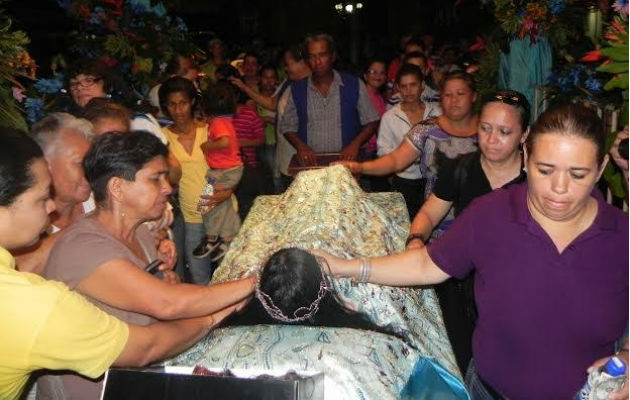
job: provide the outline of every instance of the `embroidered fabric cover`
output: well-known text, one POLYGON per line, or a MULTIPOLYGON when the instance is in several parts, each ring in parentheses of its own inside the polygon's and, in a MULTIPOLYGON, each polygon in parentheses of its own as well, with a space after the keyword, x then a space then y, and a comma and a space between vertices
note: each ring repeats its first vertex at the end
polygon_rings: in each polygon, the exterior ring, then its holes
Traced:
MULTIPOLYGON (((301 327, 284 325, 226 328, 215 331, 187 352, 171 361, 175 364, 230 368, 300 369, 325 372, 326 398, 386 399, 397 398, 412 372, 415 364, 425 356, 434 360, 456 377, 460 378, 433 289, 407 288, 393 288, 370 284, 352 284, 349 279, 334 279, 333 285, 346 306, 365 314, 375 324, 394 332, 405 340, 392 336, 346 328, 301 327)), ((233 241, 221 265, 214 273, 213 282, 232 280, 255 272, 275 250, 292 246, 306 249, 322 249, 342 257, 375 257, 402 251, 410 225, 402 196, 397 193, 364 193, 346 168, 339 166, 301 172, 284 195, 258 197, 240 232, 233 241)))

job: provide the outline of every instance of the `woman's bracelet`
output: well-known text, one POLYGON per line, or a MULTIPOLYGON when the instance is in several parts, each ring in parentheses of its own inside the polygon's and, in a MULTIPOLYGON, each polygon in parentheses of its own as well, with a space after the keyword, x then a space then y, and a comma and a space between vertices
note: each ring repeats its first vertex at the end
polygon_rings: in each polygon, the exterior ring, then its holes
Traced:
POLYGON ((367 283, 370 277, 371 273, 371 260, 368 258, 361 258, 360 261, 359 269, 359 273, 356 279, 352 279, 357 283, 367 283))
POLYGON ((407 239, 405 244, 406 246, 413 240, 417 239, 421 240, 423 244, 426 244, 422 234, 416 233, 414 234, 410 234, 407 239))

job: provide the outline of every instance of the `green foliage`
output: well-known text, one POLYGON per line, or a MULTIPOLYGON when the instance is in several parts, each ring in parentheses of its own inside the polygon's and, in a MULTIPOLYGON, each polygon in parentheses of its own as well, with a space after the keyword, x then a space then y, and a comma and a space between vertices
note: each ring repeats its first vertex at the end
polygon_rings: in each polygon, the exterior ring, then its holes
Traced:
POLYGON ((21 31, 15 31, 11 30, 12 20, 0 9, 0 125, 13 127, 20 129, 26 129, 26 124, 22 110, 15 98, 13 94, 14 87, 18 90, 24 89, 19 81, 20 78, 33 78, 35 71, 35 64, 26 51, 25 47, 29 42, 27 35, 21 31))
POLYGON ((495 42, 489 42, 479 60, 479 69, 475 75, 477 87, 478 99, 476 106, 477 111, 480 111, 482 98, 483 99, 491 93, 495 92, 497 88, 496 84, 497 80, 499 62, 501 50, 499 45, 495 42))
POLYGON ((155 82, 160 73, 160 69, 176 54, 189 55, 202 53, 189 39, 186 25, 180 18, 167 15, 165 8, 160 1, 138 0, 69 0, 68 13, 75 19, 77 30, 71 33, 73 45, 66 56, 73 58, 98 58, 118 73, 127 83, 131 84, 135 92, 141 95, 146 95, 155 82))
MULTIPOLYGON (((621 125, 628 125, 629 76, 628 51, 628 19, 626 14, 618 14, 613 18, 607 32, 604 36, 607 41, 607 46, 601 49, 601 54, 609 59, 596 69, 601 72, 613 74, 613 76, 604 86, 604 90, 622 89, 623 105, 621 111, 622 120, 621 125)), ((624 176, 610 163, 604 171, 604 176, 613 195, 620 198, 626 198, 627 194, 625 186, 623 183, 624 176)), ((607 147, 609 149, 618 132, 611 132, 607 138, 607 147)))

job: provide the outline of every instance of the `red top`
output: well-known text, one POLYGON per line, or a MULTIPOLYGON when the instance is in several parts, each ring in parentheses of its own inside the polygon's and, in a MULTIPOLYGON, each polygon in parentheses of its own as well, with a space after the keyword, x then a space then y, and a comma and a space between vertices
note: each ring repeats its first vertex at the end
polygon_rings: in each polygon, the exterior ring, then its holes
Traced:
POLYGON ((230 140, 229 146, 226 148, 214 150, 205 155, 206 161, 209 167, 215 169, 228 169, 243 165, 240 155, 236 133, 231 117, 215 117, 210 121, 208 129, 208 141, 215 141, 222 137, 227 136, 230 140))

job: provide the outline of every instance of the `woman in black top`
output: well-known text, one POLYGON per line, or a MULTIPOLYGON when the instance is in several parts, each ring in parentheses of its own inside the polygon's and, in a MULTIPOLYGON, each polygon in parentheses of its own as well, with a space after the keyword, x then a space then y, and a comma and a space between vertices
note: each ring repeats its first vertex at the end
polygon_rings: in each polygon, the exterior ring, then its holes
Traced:
MULTIPOLYGON (((522 168, 521 144, 525 141, 529 129, 528 124, 530 115, 528 102, 521 93, 514 91, 498 91, 486 100, 479 119, 478 130, 478 138, 479 150, 446 162, 440 166, 438 177, 433 193, 429 196, 415 217, 411 226, 407 248, 422 247, 434 229, 453 206, 457 217, 475 198, 512 183, 525 181, 525 175, 522 168)), ((471 357, 471 343, 476 314, 472 292, 472 276, 462 281, 451 279, 436 287, 447 331, 460 369, 464 374, 471 357)))

